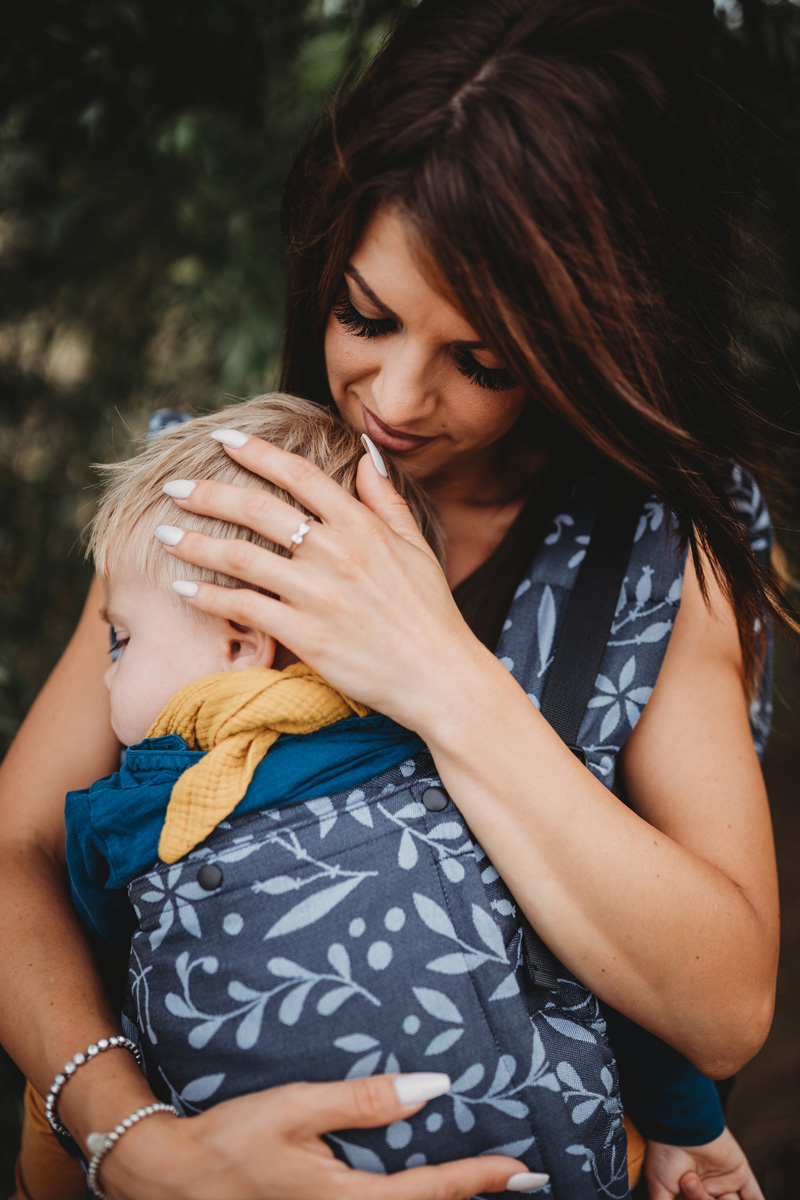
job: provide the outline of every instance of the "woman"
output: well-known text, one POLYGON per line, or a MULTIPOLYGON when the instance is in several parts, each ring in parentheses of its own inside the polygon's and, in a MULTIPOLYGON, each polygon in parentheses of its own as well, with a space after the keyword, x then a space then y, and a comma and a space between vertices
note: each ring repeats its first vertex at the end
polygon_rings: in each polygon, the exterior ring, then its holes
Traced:
MULTIPOLYGON (((254 440, 231 450, 237 460, 283 486, 320 517, 292 563, 186 536, 174 553, 280 593, 283 602, 202 586, 188 603, 267 630, 347 693, 417 731, 429 744, 444 784, 536 931, 561 961, 604 1000, 677 1048, 710 1075, 729 1076, 758 1049, 770 1024, 777 952, 777 904, 768 810, 747 716, 763 653, 755 623, 781 611, 771 576, 751 552, 731 498, 731 462, 758 467, 745 406, 737 397, 726 325, 726 226, 716 202, 721 187, 694 77, 665 24, 643 4, 554 1, 422 2, 351 95, 318 127, 298 161, 286 203, 292 276, 283 386, 336 404, 346 421, 394 454, 427 486, 447 526, 447 580, 428 555, 387 483, 365 462, 357 501, 336 496, 309 468, 254 440), (450 592, 492 557, 522 510, 541 526, 566 482, 604 472, 609 463, 645 484, 673 511, 687 556, 680 607, 651 695, 619 758, 624 805, 558 740, 515 679, 465 624, 450 592)), ((5 922, 4 1042, 42 1092, 68 1056, 116 1027, 66 904, 62 879, 62 794, 113 768, 118 749, 107 726, 102 680, 103 633, 91 595, 81 625, 6 761, 1 885, 15 916, 5 922)), ((397 1101, 385 1080, 242 1098, 185 1123, 155 1116, 124 1138, 104 1165, 103 1182, 113 1197, 465 1196, 502 1187, 522 1166, 510 1160, 455 1164, 376 1180, 353 1174, 322 1154, 319 1131, 399 1119, 397 1101)), ((58 1105, 61 1118, 80 1139, 153 1098, 127 1054, 104 1054, 69 1082, 58 1105)), ((281 509, 266 505, 256 513, 237 492, 195 481, 184 506, 283 534, 281 509)), ((492 646, 504 622, 493 613, 483 633, 492 646)))

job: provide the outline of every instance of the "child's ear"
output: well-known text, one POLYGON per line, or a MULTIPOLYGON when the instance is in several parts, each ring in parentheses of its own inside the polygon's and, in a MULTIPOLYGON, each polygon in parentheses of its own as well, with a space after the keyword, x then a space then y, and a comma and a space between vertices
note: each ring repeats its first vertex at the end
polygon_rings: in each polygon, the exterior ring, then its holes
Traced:
POLYGON ((245 626, 233 621, 228 621, 230 629, 227 641, 228 670, 244 670, 253 667, 272 667, 275 658, 276 648, 276 640, 262 631, 245 626))

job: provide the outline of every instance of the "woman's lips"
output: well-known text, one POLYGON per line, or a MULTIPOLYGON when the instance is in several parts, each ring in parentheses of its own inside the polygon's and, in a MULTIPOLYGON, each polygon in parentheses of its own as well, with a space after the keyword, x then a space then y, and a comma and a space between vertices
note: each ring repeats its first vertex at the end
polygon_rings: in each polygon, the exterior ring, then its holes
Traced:
POLYGON ((406 453, 417 449, 435 439, 431 437, 419 437, 403 433, 386 425, 367 408, 362 405, 363 418, 368 436, 375 442, 394 453, 406 453))

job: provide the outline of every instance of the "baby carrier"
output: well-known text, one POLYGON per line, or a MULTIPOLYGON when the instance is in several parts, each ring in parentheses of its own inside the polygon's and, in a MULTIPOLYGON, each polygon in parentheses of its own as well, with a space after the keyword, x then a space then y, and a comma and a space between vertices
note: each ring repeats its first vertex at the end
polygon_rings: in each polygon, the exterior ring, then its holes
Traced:
MULTIPOLYGON (((204 843, 175 865, 159 863, 128 886, 139 926, 133 938, 124 1014, 124 1031, 140 1041, 152 1089, 187 1115, 239 1094, 298 1080, 323 1081, 394 1071, 441 1070, 452 1076, 452 1090, 414 1116, 383 1129, 342 1131, 328 1137, 336 1153, 357 1168, 382 1173, 479 1153, 506 1153, 551 1176, 545 1193, 560 1200, 625 1199, 629 1191, 617 1072, 599 1003, 539 941, 447 794, 425 749, 356 789, 225 820, 204 843)), ((578 487, 517 591, 497 652, 562 738, 604 782, 611 783, 616 752, 650 693, 679 601, 684 556, 653 545, 667 536, 665 510, 654 500, 633 499, 630 486, 593 479, 578 487)))

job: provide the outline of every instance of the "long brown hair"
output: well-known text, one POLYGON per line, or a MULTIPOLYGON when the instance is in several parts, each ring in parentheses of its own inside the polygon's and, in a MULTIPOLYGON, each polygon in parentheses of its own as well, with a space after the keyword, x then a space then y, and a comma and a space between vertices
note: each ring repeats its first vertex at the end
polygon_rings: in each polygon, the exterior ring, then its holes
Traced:
POLYGON ((325 326, 349 256, 378 205, 394 205, 405 217, 431 278, 531 394, 531 405, 568 439, 644 482, 673 510, 704 587, 699 548, 704 548, 737 616, 748 677, 752 678, 760 652, 755 632, 765 611, 787 623, 772 571, 756 561, 732 502, 730 479, 734 461, 763 476, 757 417, 745 398, 732 337, 734 229, 725 204, 726 178, 704 86, 665 4, 635 0, 423 0, 389 39, 364 76, 320 121, 301 150, 291 173, 283 210, 291 276, 282 387, 330 403, 323 352, 325 326))

